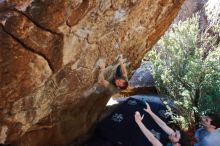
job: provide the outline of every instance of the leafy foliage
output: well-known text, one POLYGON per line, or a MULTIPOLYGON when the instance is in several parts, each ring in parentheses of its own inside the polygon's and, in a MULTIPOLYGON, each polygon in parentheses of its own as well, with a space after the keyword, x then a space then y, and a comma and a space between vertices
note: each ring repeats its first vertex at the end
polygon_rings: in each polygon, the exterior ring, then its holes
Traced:
POLYGON ((172 27, 172 30, 166 33, 146 56, 153 64, 152 72, 154 76, 157 88, 158 88, 159 92, 167 97, 164 101, 169 100, 174 101, 175 113, 169 108, 174 120, 184 128, 194 127, 196 117, 199 117, 203 113, 211 110, 220 113, 220 47, 218 37, 214 32, 219 32, 220 25, 210 26, 202 32, 199 27, 199 18, 196 14, 195 16, 183 22, 180 22, 172 27))

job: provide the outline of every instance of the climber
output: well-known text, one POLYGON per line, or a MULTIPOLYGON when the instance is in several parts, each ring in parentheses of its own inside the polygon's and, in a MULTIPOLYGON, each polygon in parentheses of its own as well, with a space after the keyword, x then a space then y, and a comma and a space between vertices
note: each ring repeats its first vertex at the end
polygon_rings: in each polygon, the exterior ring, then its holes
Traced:
MULTIPOLYGON (((112 84, 116 86, 118 88, 123 90, 127 88, 128 86, 128 82, 127 71, 125 63, 125 59, 123 59, 122 55, 119 55, 118 60, 119 65, 117 67, 115 71, 114 76, 111 82, 112 82, 112 84)), ((109 81, 106 80, 104 76, 105 68, 105 62, 106 61, 103 60, 99 61, 100 72, 99 75, 98 82, 101 86, 106 87, 109 85, 109 81)))

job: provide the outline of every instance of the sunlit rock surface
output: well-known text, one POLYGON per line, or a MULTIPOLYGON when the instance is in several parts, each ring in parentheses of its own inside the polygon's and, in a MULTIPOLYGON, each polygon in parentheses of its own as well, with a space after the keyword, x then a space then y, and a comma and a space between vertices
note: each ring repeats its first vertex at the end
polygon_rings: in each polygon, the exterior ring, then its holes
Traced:
POLYGON ((200 28, 203 29, 209 24, 215 24, 220 22, 220 1, 218 0, 185 0, 185 1, 182 6, 181 9, 178 14, 173 23, 177 23, 177 22, 186 20, 187 18, 192 17, 197 12, 200 17, 200 28))
POLYGON ((129 81, 129 85, 131 85, 131 86, 136 88, 143 87, 154 87, 155 85, 154 78, 153 80, 153 75, 151 73, 152 64, 148 61, 146 61, 142 63, 140 67, 136 70, 129 81))
POLYGON ((138 66, 145 52, 149 50, 152 46, 167 29, 177 14, 184 0, 173 1, 171 0, 68 0, 0 0, 0 91, 0 143, 5 144, 11 144, 19 146, 60 146, 68 144, 87 132, 97 119, 114 90, 99 90, 96 85, 98 71, 94 69, 96 63, 99 58, 105 58, 108 66, 115 62, 116 55, 123 54, 131 63, 131 67, 129 73, 138 66))
POLYGON ((207 2, 209 0, 185 0, 185 1, 182 6, 180 11, 179 11, 178 15, 175 19, 174 23, 177 23, 179 21, 183 21, 190 17, 192 17, 195 13, 200 11, 200 13, 203 9, 203 8, 207 2))

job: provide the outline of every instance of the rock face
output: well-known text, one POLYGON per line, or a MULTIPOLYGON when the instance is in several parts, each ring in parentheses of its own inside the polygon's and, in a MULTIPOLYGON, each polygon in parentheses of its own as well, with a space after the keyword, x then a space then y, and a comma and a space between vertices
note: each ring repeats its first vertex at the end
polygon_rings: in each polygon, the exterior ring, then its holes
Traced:
POLYGON ((155 87, 155 83, 153 77, 153 75, 152 75, 150 70, 152 69, 152 63, 149 61, 143 61, 139 68, 135 71, 133 75, 130 79, 129 81, 129 85, 131 85, 131 86, 136 88, 145 87, 155 87))
POLYGON ((138 66, 145 52, 151 48, 152 46, 167 29, 177 14, 184 0, 172 1, 174 0, 62 0, 0 0, 0 97, 0 143, 5 144, 13 144, 19 146, 59 146, 66 145, 87 132, 92 126, 103 109, 108 99, 114 92, 114 90, 96 88, 97 76, 98 71, 93 68, 99 58, 105 58, 108 66, 115 62, 116 55, 123 54, 131 63, 130 71, 138 66))
MULTIPOLYGON (((173 23, 178 23, 180 20, 183 21, 192 16, 197 12, 200 18, 200 26, 201 30, 204 29, 210 24, 210 25, 220 23, 220 1, 218 0, 185 0, 185 1, 182 6, 181 9, 178 14, 173 23)), ((171 27, 172 29, 172 26, 171 27)))
POLYGON ((203 9, 208 0, 186 0, 183 4, 180 11, 179 12, 176 18, 175 19, 174 23, 176 23, 180 21, 180 20, 183 21, 190 17, 192 17, 195 13, 200 11, 200 13, 203 9))

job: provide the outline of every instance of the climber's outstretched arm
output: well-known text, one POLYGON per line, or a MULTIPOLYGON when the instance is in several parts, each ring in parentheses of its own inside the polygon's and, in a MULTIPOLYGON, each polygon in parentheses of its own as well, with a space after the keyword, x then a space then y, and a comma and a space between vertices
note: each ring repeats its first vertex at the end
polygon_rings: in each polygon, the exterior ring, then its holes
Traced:
POLYGON ((105 78, 104 76, 105 70, 105 62, 101 62, 99 65, 100 69, 98 79, 98 83, 103 87, 108 87, 109 83, 105 78))
POLYGON ((125 78, 127 78, 128 75, 127 74, 126 64, 125 63, 126 59, 123 59, 123 57, 121 54, 119 57, 119 62, 122 73, 125 78))

